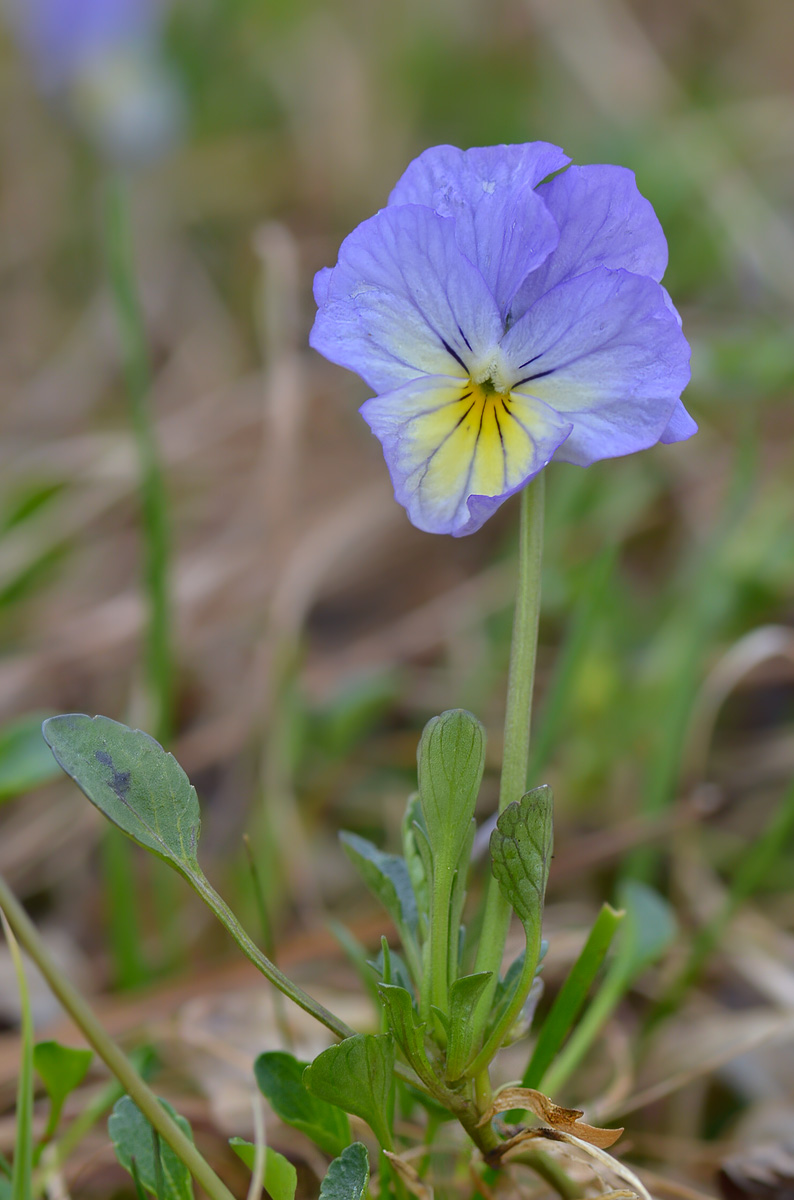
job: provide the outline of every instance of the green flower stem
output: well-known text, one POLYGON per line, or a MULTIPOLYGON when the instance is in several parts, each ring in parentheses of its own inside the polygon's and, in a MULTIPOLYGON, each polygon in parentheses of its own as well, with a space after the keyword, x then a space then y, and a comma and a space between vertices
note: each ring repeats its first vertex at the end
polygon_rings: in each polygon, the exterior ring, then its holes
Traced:
POLYGON ((166 492, 149 402, 151 378, 146 332, 136 287, 127 189, 122 178, 113 178, 109 184, 106 205, 106 247, 110 280, 122 350, 122 361, 132 427, 136 441, 140 473, 140 493, 144 533, 145 582, 149 608, 149 619, 145 657, 147 682, 153 709, 152 732, 160 743, 167 742, 172 730, 173 676, 169 574, 170 543, 166 492))
POLYGON ((55 964, 31 921, 0 875, 0 904, 19 941, 36 964, 58 1000, 91 1045, 157 1132, 184 1164, 211 1200, 234 1200, 233 1195, 167 1112, 124 1054, 103 1028, 86 1002, 55 964))
MULTIPOLYGON (((545 472, 541 472, 522 492, 519 540, 519 571, 509 670, 499 802, 499 812, 526 793, 531 719, 540 605, 545 487, 545 472)), ((474 1015, 474 1044, 480 1040, 491 1009, 502 960, 511 911, 494 878, 488 880, 483 920, 475 968, 475 972, 492 971, 493 975, 481 998, 474 1015)))

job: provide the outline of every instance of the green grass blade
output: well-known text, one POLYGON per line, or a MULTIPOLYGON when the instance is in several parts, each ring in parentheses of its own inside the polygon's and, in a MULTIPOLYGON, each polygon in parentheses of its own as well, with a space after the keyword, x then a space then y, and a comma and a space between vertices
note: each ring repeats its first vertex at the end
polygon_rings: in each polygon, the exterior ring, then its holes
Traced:
POLYGON ((166 490, 149 402, 151 372, 145 325, 138 294, 133 255, 129 197, 124 180, 112 179, 107 194, 105 234, 109 275, 122 350, 122 364, 129 404, 130 418, 137 445, 145 558, 144 573, 149 612, 146 651, 146 680, 154 713, 153 730, 158 741, 168 741, 173 719, 173 664, 171 626, 170 567, 170 536, 166 490))
POLYGON ((22 1038, 21 1059, 17 1092, 16 1121, 16 1133, 11 1190, 12 1200, 32 1200, 32 1177, 33 1143, 32 1123, 33 1109, 33 1062, 34 1030, 28 989, 21 955, 18 944, 4 914, 0 912, 3 928, 15 969, 20 1000, 22 1038))
POLYGON ((578 957, 561 988, 541 1028, 533 1054, 522 1081, 522 1086, 540 1090, 545 1073, 560 1049, 578 1016, 625 913, 604 904, 578 957))

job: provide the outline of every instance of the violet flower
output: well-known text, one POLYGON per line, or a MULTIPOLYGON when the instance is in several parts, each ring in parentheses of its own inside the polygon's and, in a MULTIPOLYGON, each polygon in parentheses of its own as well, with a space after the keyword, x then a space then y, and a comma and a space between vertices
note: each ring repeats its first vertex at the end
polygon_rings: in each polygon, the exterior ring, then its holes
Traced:
POLYGON ((39 88, 76 123, 104 157, 126 164, 150 160, 170 148, 180 135, 184 124, 184 102, 181 89, 163 54, 160 31, 168 0, 5 0, 1 0, 18 41, 32 65, 39 88))
POLYGON ((631 171, 611 165, 573 167, 541 183, 571 161, 557 146, 538 142, 467 150, 444 145, 426 151, 407 168, 382 211, 360 225, 342 242, 336 267, 318 272, 314 290, 319 309, 310 339, 312 346, 332 361, 355 371, 379 394, 363 403, 361 413, 382 444, 397 498, 419 529, 458 536, 475 532, 498 507, 554 459, 582 465, 690 437, 697 428, 679 398, 689 379, 689 350, 678 315, 660 282, 667 263, 667 243, 651 204, 640 195, 631 171))

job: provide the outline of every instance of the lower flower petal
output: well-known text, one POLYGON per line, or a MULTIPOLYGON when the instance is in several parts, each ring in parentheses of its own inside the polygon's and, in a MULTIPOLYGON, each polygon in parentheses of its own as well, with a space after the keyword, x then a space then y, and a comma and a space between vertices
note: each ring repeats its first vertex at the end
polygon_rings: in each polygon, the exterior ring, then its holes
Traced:
POLYGON ((647 448, 661 440, 689 378, 689 346, 666 302, 664 289, 651 279, 624 271, 599 268, 563 283, 541 297, 507 334, 501 347, 515 365, 519 380, 513 390, 540 399, 572 422, 572 433, 555 457, 581 465, 647 448))
POLYGON ((686 440, 693 436, 698 430, 698 426, 680 400, 675 407, 669 422, 659 440, 666 445, 686 440))
POLYGON ((570 432, 571 423, 535 398, 515 395, 502 396, 450 377, 428 376, 366 402, 359 411, 381 442, 398 501, 406 508, 413 524, 424 531, 462 536, 476 531, 499 505, 543 468, 570 432))

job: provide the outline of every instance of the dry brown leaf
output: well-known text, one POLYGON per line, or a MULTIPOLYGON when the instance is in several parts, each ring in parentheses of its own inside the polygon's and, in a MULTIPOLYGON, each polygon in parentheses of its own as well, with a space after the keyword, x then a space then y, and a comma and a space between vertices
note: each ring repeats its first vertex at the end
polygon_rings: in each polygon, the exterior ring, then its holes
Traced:
MULTIPOLYGON (((489 1159, 492 1163, 496 1160, 505 1160, 509 1157, 515 1157, 512 1152, 521 1150, 524 1145, 533 1140, 544 1139, 563 1143, 580 1152, 581 1156, 588 1160, 592 1171, 600 1178, 599 1167, 607 1171, 622 1183, 627 1184, 633 1195, 639 1200, 653 1200, 646 1187, 630 1168, 599 1147, 561 1129, 540 1129, 526 1129, 502 1144, 489 1159)), ((626 1190, 620 1187, 619 1192, 626 1190)))
POLYGON ((482 1118, 478 1124, 483 1125, 498 1113, 513 1110, 529 1110, 553 1129, 572 1134, 580 1139, 600 1148, 605 1149, 613 1145, 623 1133, 623 1128, 613 1129, 605 1129, 591 1126, 581 1121, 583 1111, 559 1106, 541 1092, 531 1088, 507 1087, 500 1091, 494 1099, 491 1109, 482 1118))
POLYGON ((410 1192, 420 1200, 433 1200, 433 1188, 422 1180, 413 1166, 403 1158, 396 1154, 388 1151, 383 1152, 410 1192))

